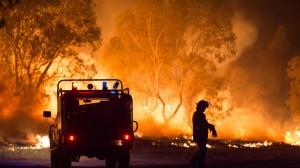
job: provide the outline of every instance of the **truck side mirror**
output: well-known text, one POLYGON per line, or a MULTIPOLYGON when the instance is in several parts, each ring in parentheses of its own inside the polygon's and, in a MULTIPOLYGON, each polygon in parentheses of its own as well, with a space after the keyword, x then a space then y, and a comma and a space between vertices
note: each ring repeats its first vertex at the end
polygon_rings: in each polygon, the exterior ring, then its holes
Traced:
POLYGON ((132 131, 135 132, 138 130, 138 122, 136 121, 131 121, 136 124, 134 125, 136 126, 134 130, 132 131))
POLYGON ((43 111, 43 117, 48 118, 52 117, 51 116, 51 111, 43 111))

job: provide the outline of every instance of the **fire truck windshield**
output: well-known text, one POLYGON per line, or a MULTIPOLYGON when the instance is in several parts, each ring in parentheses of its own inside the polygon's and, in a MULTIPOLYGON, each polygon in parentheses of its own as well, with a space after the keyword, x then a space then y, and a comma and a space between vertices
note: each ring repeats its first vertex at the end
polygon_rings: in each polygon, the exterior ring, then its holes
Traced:
POLYGON ((77 100, 79 104, 79 106, 84 105, 91 104, 95 104, 99 103, 103 101, 109 101, 109 99, 107 98, 77 98, 77 100))

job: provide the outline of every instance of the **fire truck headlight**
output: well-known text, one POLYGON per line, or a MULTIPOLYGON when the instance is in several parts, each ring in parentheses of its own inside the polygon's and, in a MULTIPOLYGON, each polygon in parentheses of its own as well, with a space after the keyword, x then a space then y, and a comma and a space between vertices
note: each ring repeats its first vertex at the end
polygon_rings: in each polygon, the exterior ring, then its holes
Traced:
POLYGON ((107 82, 103 82, 102 85, 102 89, 104 90, 108 90, 107 82))

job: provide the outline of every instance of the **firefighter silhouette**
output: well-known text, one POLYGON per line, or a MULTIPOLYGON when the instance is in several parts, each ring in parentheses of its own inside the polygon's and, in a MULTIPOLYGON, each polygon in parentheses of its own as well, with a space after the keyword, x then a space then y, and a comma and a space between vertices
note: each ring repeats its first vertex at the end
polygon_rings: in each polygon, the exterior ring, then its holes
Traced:
POLYGON ((212 132, 212 137, 217 137, 217 133, 213 124, 208 123, 208 122, 204 113, 206 109, 206 108, 210 107, 208 102, 204 100, 201 100, 197 103, 196 110, 193 115, 192 122, 193 120, 193 139, 197 144, 198 147, 196 152, 191 161, 191 165, 195 168, 201 168, 205 167, 206 148, 206 144, 208 139, 208 131, 212 132))

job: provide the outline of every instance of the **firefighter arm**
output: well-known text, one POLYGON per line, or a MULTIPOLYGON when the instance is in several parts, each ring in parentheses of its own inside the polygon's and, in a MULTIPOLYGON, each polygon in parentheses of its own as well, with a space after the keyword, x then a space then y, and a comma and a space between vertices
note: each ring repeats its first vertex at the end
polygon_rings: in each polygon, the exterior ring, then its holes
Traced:
POLYGON ((217 137, 217 132, 214 125, 213 124, 209 124, 208 122, 208 127, 211 132, 212 132, 212 136, 215 137, 217 137))

